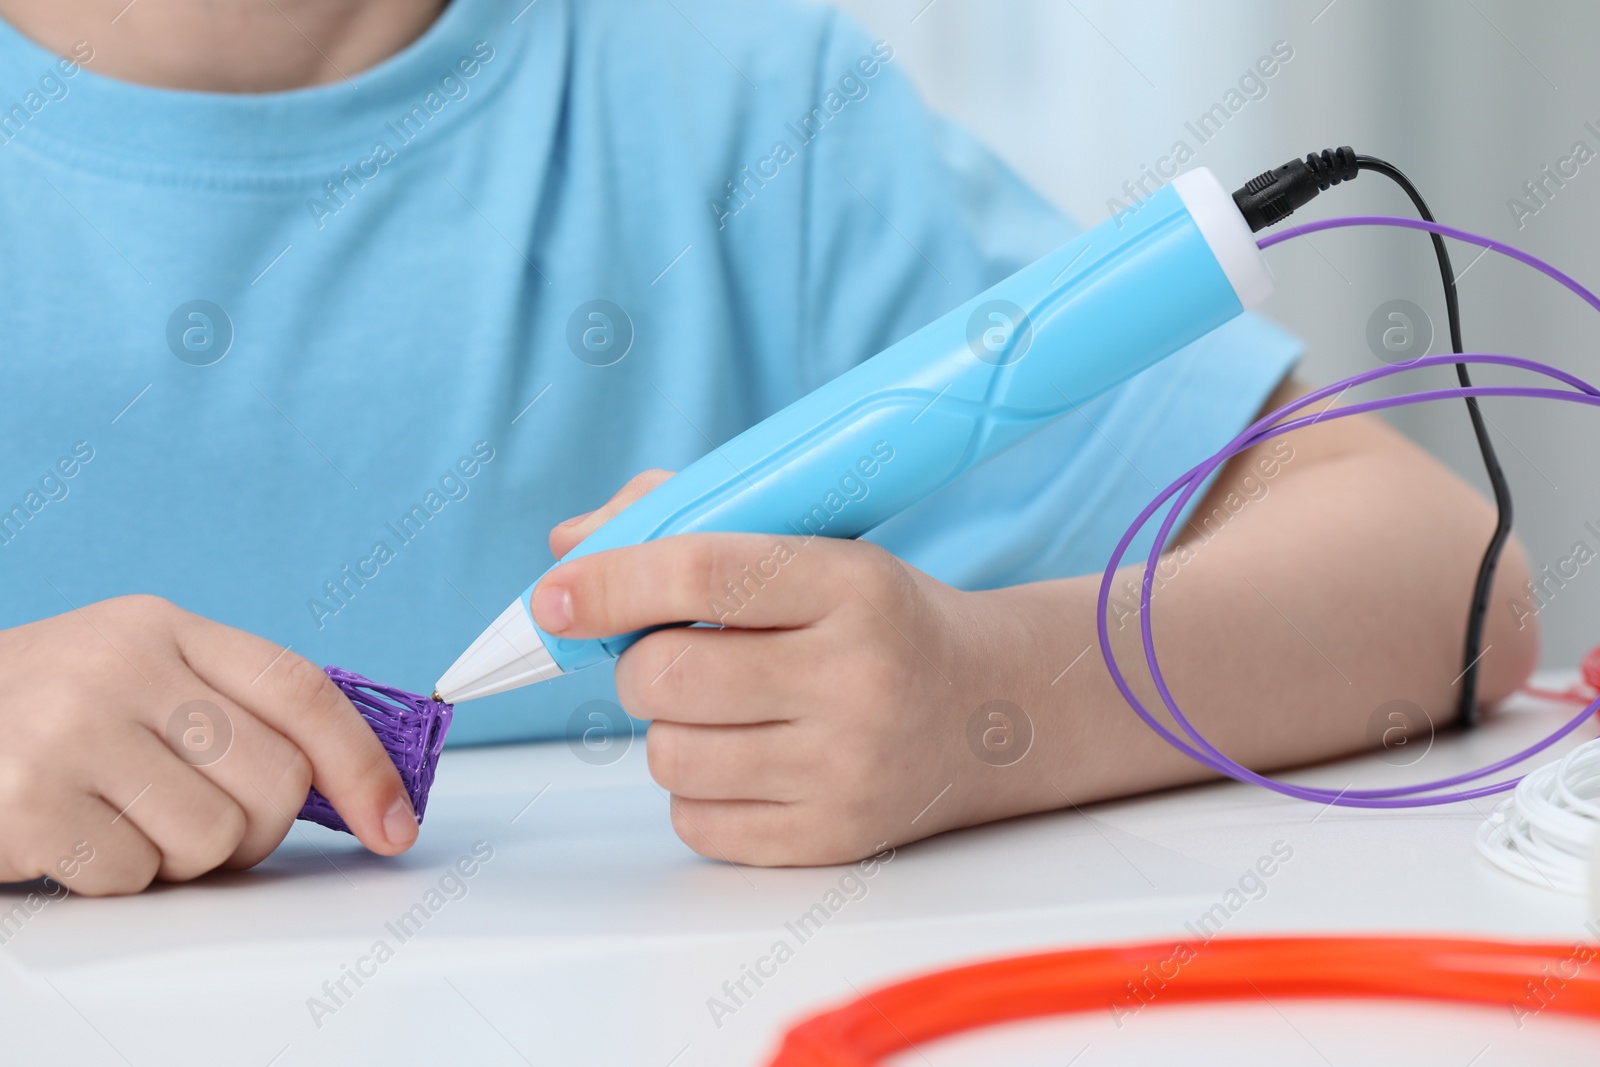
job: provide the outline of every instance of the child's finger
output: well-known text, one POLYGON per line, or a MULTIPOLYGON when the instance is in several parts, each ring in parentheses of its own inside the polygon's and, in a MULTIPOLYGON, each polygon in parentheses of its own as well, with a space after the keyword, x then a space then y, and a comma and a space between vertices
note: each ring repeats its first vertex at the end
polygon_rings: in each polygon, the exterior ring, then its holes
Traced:
POLYGON ((708 725, 747 725, 793 721, 816 709, 815 701, 805 683, 805 674, 825 653, 819 642, 808 641, 809 630, 754 630, 672 627, 648 635, 629 648, 616 663, 615 681, 620 701, 631 716, 652 722, 666 721, 708 725), (799 665, 791 673, 783 665, 791 661, 799 665))
MULTIPOLYGON (((540 582, 531 600, 535 622, 548 633, 577 638, 605 637, 650 627, 685 622, 722 623, 737 604, 737 625, 742 628, 800 627, 821 618, 850 589, 838 580, 850 566, 850 557, 864 548, 863 544, 818 538, 811 541, 757 534, 687 534, 601 552, 560 565, 540 582)), ((852 581, 859 587, 870 580, 862 573, 852 581)))
POLYGON ((196 677, 193 697, 169 713, 164 723, 156 725, 177 755, 226 793, 244 811, 246 822, 244 833, 222 865, 234 870, 246 868, 266 857, 282 841, 304 803, 311 787, 312 771, 308 758, 287 738, 196 677))
POLYGON ((784 722, 750 726, 699 726, 668 722, 655 722, 646 735, 649 769, 655 781, 674 796, 702 800, 752 800, 789 803, 804 799, 809 765, 814 769, 815 759, 808 762, 794 749, 800 738, 797 728, 784 722))
POLYGON ((226 759, 203 769, 245 810, 248 821, 246 832, 232 855, 222 864, 229 869, 247 869, 268 856, 288 833, 309 795, 314 771, 308 758, 288 738, 246 713, 243 729, 236 732, 239 761, 232 764, 226 759))
POLYGON ((246 831, 246 813, 229 795, 169 749, 167 743, 142 727, 133 726, 117 743, 117 758, 99 768, 97 785, 102 799, 117 809, 116 821, 129 821, 160 853, 158 877, 171 881, 186 881, 217 867, 235 852, 246 831))
POLYGON ((719 861, 757 865, 809 865, 815 862, 808 853, 807 848, 816 848, 818 856, 825 855, 826 844, 814 833, 802 832, 803 806, 756 800, 708 800, 674 796, 669 800, 673 829, 682 841, 700 855, 719 861))
POLYGON ((145 889, 158 874, 162 854, 128 818, 118 818, 118 811, 101 798, 84 792, 64 790, 35 799, 40 816, 35 825, 48 830, 43 836, 25 846, 28 856, 25 878, 46 876, 75 893, 97 896, 135 893, 145 889))
POLYGON ((289 740, 311 763, 313 782, 367 848, 387 856, 410 848, 417 836, 416 818, 394 764, 373 732, 335 684, 314 664, 259 637, 192 615, 179 635, 186 660, 205 682, 289 740))
POLYGON ((307 756, 283 735, 197 678, 192 698, 166 715, 166 721, 154 724, 177 755, 225 792, 243 811, 247 820, 244 833, 223 865, 231 869, 244 869, 263 859, 281 842, 307 799, 312 779, 312 768, 307 756))
POLYGON ((637 475, 627 483, 601 508, 569 519, 553 528, 549 536, 551 551, 557 559, 562 558, 578 544, 616 514, 672 476, 673 472, 651 468, 637 475))
POLYGON ((834 817, 821 824, 806 803, 784 803, 756 800, 705 800, 672 795, 670 805, 673 828, 681 840, 700 855, 721 861, 764 866, 816 866, 846 863, 883 851, 887 845, 880 827, 860 818, 834 817))

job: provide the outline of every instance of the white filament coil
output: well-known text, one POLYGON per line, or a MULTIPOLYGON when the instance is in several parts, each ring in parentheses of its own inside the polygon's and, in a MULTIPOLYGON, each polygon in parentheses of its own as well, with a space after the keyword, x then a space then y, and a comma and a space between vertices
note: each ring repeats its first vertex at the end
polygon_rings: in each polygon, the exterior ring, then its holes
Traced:
POLYGON ((1590 894, 1597 833, 1600 829, 1600 738, 1579 746, 1562 759, 1530 772, 1479 828, 1476 839, 1479 851, 1500 869, 1535 884, 1580 896, 1590 894))

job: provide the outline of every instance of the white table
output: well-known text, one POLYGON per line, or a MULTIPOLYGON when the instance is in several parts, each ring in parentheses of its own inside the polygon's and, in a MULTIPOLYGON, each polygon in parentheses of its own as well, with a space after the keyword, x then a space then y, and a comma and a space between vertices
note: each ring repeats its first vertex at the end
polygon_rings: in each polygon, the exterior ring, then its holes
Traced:
MULTIPOLYGON (((707 1004, 782 937, 797 944, 785 927, 840 883, 841 869, 743 869, 696 858, 670 832, 666 799, 648 779, 642 739, 614 765, 589 766, 560 743, 447 752, 418 847, 395 861, 368 856, 351 839, 304 824, 258 869, 114 900, 66 899, 46 906, 0 947, 0 1062, 131 1065, 608 1064, 665 1067, 761 1063, 789 1021, 869 987, 928 968, 1004 953, 1177 936, 1280 840, 1294 854, 1227 923, 1225 933, 1377 931, 1464 933, 1573 942, 1587 939, 1588 902, 1515 881, 1477 856, 1471 839, 1488 803, 1395 814, 1319 808, 1232 782, 960 831, 905 848, 788 960, 719 1026, 707 1004), (494 855, 403 940, 389 928, 481 840, 494 855), (383 939, 393 956, 361 965, 370 974, 337 1003, 323 991, 383 939), (309 997, 337 1009, 314 1020, 309 997)), ((1201 1008, 1155 1006, 1117 1027, 1106 1014, 1035 1023, 929 1045, 898 1060, 906 1064, 1310 1063, 1501 1064, 1595 1062, 1600 1030, 1544 1012, 1518 1029, 1509 1010, 1404 1005, 1283 1003, 1201 1008)), ((1565 710, 1526 703, 1467 737, 1441 737, 1420 765, 1400 771, 1372 758, 1325 767, 1298 778, 1334 788, 1434 777, 1489 761, 1549 729, 1565 710)))

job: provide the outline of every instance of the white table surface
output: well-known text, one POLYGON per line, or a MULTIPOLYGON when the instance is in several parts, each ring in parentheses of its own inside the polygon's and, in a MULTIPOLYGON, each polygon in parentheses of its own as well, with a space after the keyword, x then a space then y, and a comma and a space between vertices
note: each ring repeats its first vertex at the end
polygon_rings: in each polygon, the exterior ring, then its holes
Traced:
MULTIPOLYGON (((662 1067, 762 1063, 788 1022, 864 989, 926 969, 1006 953, 1177 936, 1280 840, 1294 855, 1227 924, 1225 934, 1352 931, 1458 933, 1587 942, 1588 901, 1521 883, 1477 856, 1472 838, 1489 802, 1391 814, 1322 808, 1230 782, 991 825, 907 846, 719 1027, 706 1003, 786 932, 785 926, 839 884, 842 869, 747 869, 699 859, 672 835, 665 798, 648 778, 642 740, 611 766, 588 766, 561 743, 446 752, 418 847, 392 861, 364 854, 352 839, 304 824, 259 868, 117 899, 68 898, 45 906, 0 948, 0 1063, 113 1065, 608 1064, 662 1067), (481 840, 494 856, 404 944, 387 928, 481 840), (334 1013, 315 1021, 307 1002, 384 938, 394 950, 334 1013)), ((1115 1027, 1109 1014, 1037 1022, 927 1045, 896 1060, 906 1065, 1179 1063, 1446 1064, 1596 1063, 1600 1029, 1547 1012, 1516 1026, 1510 1010, 1411 1005, 1293 1003, 1151 1008, 1115 1027)), ((1372 758, 1323 767, 1296 777, 1333 788, 1431 778, 1489 761, 1545 732, 1568 711, 1524 702, 1468 736, 1441 736, 1420 765, 1400 770, 1372 758)))

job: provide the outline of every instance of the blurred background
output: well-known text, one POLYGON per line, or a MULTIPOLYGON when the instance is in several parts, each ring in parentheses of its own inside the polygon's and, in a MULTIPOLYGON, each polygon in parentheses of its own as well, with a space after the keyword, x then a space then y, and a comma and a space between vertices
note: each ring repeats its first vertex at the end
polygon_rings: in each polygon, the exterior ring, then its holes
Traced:
MULTIPOLYGON (((1230 189, 1298 155, 1347 144, 1395 163, 1413 179, 1440 220, 1526 248, 1594 288, 1600 281, 1600 73, 1591 50, 1600 36, 1600 7, 1575 0, 1331 0, 839 0, 876 35, 889 41, 930 105, 967 126, 1079 223, 1101 222, 1126 191, 1181 142, 1230 189), (1277 69, 1270 78, 1247 78, 1276 49, 1277 69), (1199 117, 1221 103, 1228 117, 1199 130, 1199 117)), ((1515 524, 1536 575, 1551 567, 1536 607, 1544 635, 1543 667, 1568 668, 1600 639, 1600 480, 1595 474, 1600 412, 1567 404, 1491 399, 1483 407, 1515 496, 1515 524)), ((1320 234, 1270 251, 1279 291, 1262 310, 1307 343, 1300 376, 1317 385, 1378 366, 1390 301, 1410 301, 1425 312, 1400 360, 1429 351, 1449 352, 1448 332, 1431 244, 1420 234, 1362 229, 1320 234)), ((1476 248, 1454 244, 1467 349, 1535 357, 1600 381, 1599 316, 1544 277, 1476 248)), ((1488 494, 1464 404, 1406 408, 1389 420, 1488 494)), ((1393 184, 1369 174, 1314 201, 1296 219, 1360 213, 1412 214, 1393 184)), ((1443 368, 1405 376, 1420 387, 1454 378, 1443 368)), ((1480 382, 1513 380, 1509 375, 1477 373, 1480 382)), ((1514 611, 1502 598, 1491 611, 1514 611)))

